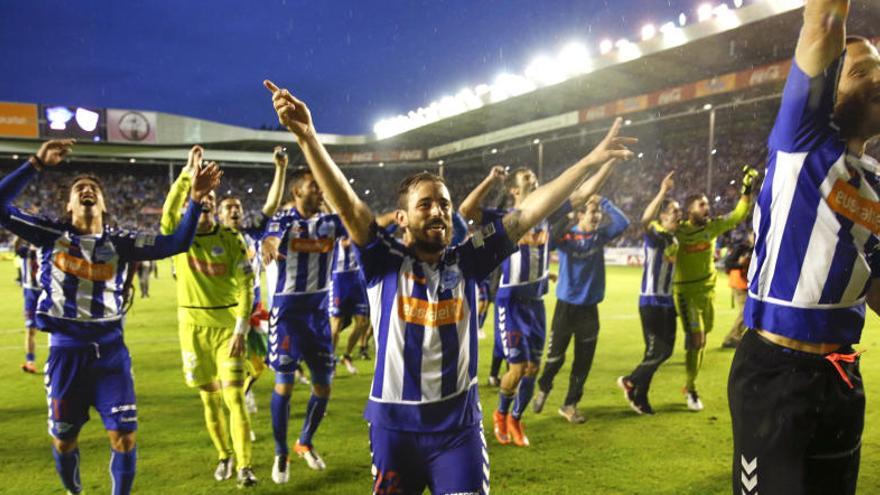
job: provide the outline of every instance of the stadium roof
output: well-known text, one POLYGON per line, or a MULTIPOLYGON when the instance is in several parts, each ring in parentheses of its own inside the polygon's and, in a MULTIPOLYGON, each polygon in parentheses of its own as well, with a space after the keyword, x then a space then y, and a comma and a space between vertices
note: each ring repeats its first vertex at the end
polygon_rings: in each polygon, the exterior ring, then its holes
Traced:
MULTIPOLYGON (((792 57, 802 22, 802 8, 780 12, 779 2, 762 2, 737 10, 742 25, 731 29, 711 23, 701 23, 684 29, 691 42, 669 49, 663 49, 659 37, 640 44, 645 55, 635 60, 608 66, 552 86, 544 87, 524 95, 486 106, 380 141, 384 144, 426 148, 583 108, 621 98, 643 94, 737 70, 751 68, 792 57)), ((864 0, 854 2, 848 26, 850 32, 870 36, 880 34, 880 2, 864 0)))

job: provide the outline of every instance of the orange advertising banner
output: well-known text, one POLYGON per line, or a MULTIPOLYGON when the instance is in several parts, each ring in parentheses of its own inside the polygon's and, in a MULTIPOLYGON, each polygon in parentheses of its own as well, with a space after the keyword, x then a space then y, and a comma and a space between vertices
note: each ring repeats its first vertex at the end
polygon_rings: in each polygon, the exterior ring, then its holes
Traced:
POLYGON ((35 138, 39 136, 38 117, 37 105, 32 104, 0 102, 0 136, 28 138, 35 138))
POLYGON ((696 87, 695 95, 697 98, 720 93, 724 93, 732 91, 736 88, 736 74, 729 74, 697 82, 696 87))

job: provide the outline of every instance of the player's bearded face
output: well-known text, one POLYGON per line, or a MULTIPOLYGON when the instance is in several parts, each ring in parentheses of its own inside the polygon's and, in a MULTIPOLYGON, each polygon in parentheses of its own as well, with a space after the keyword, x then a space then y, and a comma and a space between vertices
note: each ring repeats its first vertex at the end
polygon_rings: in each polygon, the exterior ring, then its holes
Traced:
POLYGON ((94 213, 104 213, 106 209, 101 188, 97 183, 89 179, 85 178, 76 181, 71 188, 67 207, 67 211, 73 215, 79 215, 90 209, 94 213))
POLYGON ((221 202, 220 209, 220 219, 224 226, 237 229, 241 227, 242 221, 242 209, 240 201, 227 199, 227 200, 221 202))
POLYGON ((304 208, 312 212, 316 212, 320 210, 323 200, 322 192, 317 183, 311 175, 306 175, 294 194, 302 201, 304 208))
POLYGON ((864 42, 854 42, 847 45, 847 52, 838 88, 838 97, 835 109, 835 121, 840 127, 842 136, 867 139, 880 134, 880 55, 874 46, 864 42))
POLYGON ((426 181, 415 184, 410 191, 407 210, 400 215, 399 221, 409 234, 415 247, 430 252, 440 251, 450 244, 452 233, 452 204, 449 193, 445 185, 439 182, 426 181))
POLYGON ((710 212, 710 206, 707 198, 704 197, 692 203, 688 211, 689 216, 691 221, 697 224, 703 224, 707 222, 710 212))

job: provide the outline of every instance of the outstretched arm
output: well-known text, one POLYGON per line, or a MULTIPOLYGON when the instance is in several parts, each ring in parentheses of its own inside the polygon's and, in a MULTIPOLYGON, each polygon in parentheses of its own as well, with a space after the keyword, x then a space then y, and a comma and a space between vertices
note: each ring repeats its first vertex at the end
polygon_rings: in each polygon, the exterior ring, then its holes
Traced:
POLYGON ((512 211, 503 217, 503 224, 509 238, 513 242, 517 242, 527 231, 562 205, 576 189, 590 171, 612 159, 627 160, 634 154, 625 146, 638 142, 635 138, 619 137, 619 132, 622 122, 622 118, 617 118, 605 138, 587 155, 566 170, 552 181, 542 186, 526 197, 518 209, 512 211))
POLYGON ((187 164, 182 170, 180 174, 171 187, 163 205, 162 214, 160 221, 160 232, 163 234, 169 234, 174 231, 181 221, 181 213, 186 203, 187 194, 191 186, 191 177, 201 164, 204 153, 204 149, 200 145, 195 145, 189 150, 188 155, 187 164))
POLYGON ((641 218, 641 224, 646 227, 656 218, 659 213, 663 201, 674 185, 674 178, 673 180, 674 171, 670 171, 662 181, 660 189, 657 194, 647 206, 641 218))
POLYGON ((495 165, 490 171, 486 178, 475 187, 462 202, 459 207, 459 211, 464 218, 472 221, 479 225, 482 223, 482 210, 481 205, 486 196, 496 184, 503 184, 507 174, 503 166, 495 165))
POLYGON ((616 166, 620 162, 615 159, 607 162, 600 167, 599 171, 586 179, 575 191, 568 199, 574 205, 580 205, 586 203, 587 200, 599 191, 616 166))
POLYGON ((372 239, 371 225, 374 220, 373 212, 357 195, 318 138, 309 109, 303 102, 295 97, 286 89, 281 89, 267 79, 263 84, 273 94, 272 101, 280 123, 289 129, 294 135, 306 159, 310 169, 330 206, 339 213, 352 240, 357 244, 363 246, 368 244, 372 239))
POLYGON ((823 73, 828 66, 841 55, 845 46, 846 31, 845 26, 850 6, 850 0, 807 0, 804 11, 804 21, 796 51, 795 60, 798 66, 808 77, 815 77, 823 73))
POLYGON ((272 184, 270 186, 266 201, 263 207, 262 212, 265 217, 270 217, 275 214, 282 202, 283 193, 288 163, 288 155, 285 148, 279 146, 275 146, 273 156, 275 167, 275 171, 272 184))

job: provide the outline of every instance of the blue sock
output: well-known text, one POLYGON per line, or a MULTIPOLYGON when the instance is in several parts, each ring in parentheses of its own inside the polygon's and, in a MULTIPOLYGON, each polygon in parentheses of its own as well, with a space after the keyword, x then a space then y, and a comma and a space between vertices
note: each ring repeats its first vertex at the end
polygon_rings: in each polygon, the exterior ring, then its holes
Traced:
POLYGON ((514 396, 506 396, 503 392, 499 392, 499 400, 498 411, 504 414, 508 414, 509 411, 514 398, 514 396))
POLYGON ((525 411, 529 403, 533 396, 536 378, 524 376, 520 382, 513 407, 513 412, 512 414, 515 419, 520 419, 525 411))
POLYGON ((26 353, 26 362, 34 362, 35 360, 35 354, 30 352, 28 353, 26 353))
POLYGON ((80 461, 80 456, 78 448, 66 453, 60 453, 53 447, 52 451, 57 471, 65 488, 72 493, 79 493, 82 489, 79 467, 80 461))
POLYGON ((320 398, 312 393, 307 406, 306 415, 300 437, 298 442, 302 445, 311 446, 312 442, 312 438, 319 426, 324 416, 328 404, 329 398, 320 398))
POLYGON ((130 495, 136 471, 137 456, 136 447, 128 452, 119 452, 111 449, 110 470, 112 481, 112 495, 130 495))
POLYGON ((270 408, 272 419, 273 434, 275 442, 275 451, 276 455, 288 455, 289 451, 287 443, 287 437, 290 409, 290 396, 284 396, 273 391, 270 408))

